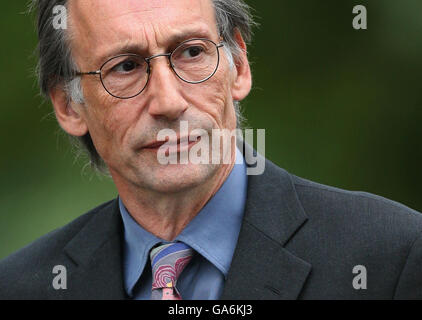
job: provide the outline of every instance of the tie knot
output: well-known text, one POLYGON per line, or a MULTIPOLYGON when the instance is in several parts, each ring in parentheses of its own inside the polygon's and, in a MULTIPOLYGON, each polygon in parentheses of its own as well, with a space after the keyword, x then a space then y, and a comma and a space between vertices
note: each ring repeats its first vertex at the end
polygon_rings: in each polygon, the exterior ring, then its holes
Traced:
POLYGON ((150 255, 153 279, 152 289, 165 288, 174 288, 176 285, 178 277, 189 262, 193 255, 193 249, 181 242, 175 242, 173 243, 163 244, 151 250, 150 255))

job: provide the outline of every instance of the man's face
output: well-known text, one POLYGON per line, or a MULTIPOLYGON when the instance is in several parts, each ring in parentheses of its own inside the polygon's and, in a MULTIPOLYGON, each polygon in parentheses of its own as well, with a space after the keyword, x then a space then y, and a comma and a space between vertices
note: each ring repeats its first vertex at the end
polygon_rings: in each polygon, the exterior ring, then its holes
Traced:
MULTIPOLYGON (((219 171, 220 165, 188 164, 177 164, 161 165, 157 159, 157 149, 143 148, 157 140, 157 135, 160 130, 169 128, 179 134, 179 121, 189 121, 189 131, 199 128, 211 133, 212 129, 227 129, 232 130, 236 128, 236 118, 232 100, 237 98, 232 89, 237 77, 236 67, 230 68, 224 49, 220 49, 220 62, 217 72, 211 79, 199 84, 190 84, 178 79, 170 68, 166 57, 158 57, 151 61, 152 71, 148 85, 141 94, 133 98, 125 100, 114 98, 106 92, 97 76, 84 76, 82 82, 85 99, 85 106, 76 105, 75 109, 83 120, 98 152, 107 165, 115 181, 159 192, 179 191, 202 183, 219 171)), ((216 43, 220 42, 216 24, 214 9, 211 0, 125 0, 121 1, 107 0, 96 1, 69 1, 71 45, 73 56, 80 70, 87 71, 97 70, 107 59, 119 54, 135 53, 145 57, 157 54, 171 52, 181 41, 193 38, 208 38, 216 43)))

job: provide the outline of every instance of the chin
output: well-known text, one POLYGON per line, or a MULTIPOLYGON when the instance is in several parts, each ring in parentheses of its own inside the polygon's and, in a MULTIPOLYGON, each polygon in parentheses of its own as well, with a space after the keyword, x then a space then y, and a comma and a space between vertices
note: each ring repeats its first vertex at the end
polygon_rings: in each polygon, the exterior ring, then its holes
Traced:
POLYGON ((158 165, 153 167, 149 167, 145 172, 138 172, 137 176, 138 183, 140 187, 153 191, 163 193, 177 193, 187 191, 204 184, 214 177, 218 170, 219 165, 206 164, 208 165, 200 164, 172 164, 168 165, 158 165))

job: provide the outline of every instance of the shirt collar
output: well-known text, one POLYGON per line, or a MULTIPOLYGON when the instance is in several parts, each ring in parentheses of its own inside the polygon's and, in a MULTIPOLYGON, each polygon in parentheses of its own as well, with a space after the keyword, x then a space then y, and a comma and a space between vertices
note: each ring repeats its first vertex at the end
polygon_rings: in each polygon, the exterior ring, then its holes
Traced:
MULTIPOLYGON (((229 176, 217 192, 177 237, 174 241, 182 241, 194 249, 223 273, 226 278, 230 266, 242 222, 247 190, 247 183, 246 166, 244 161, 239 161, 243 156, 236 148, 236 162, 229 176)), ((125 290, 131 295, 132 290, 142 273, 148 260, 149 252, 154 245, 164 241, 147 231, 135 221, 126 209, 119 197, 119 206, 123 221, 125 242, 124 267, 125 290)))

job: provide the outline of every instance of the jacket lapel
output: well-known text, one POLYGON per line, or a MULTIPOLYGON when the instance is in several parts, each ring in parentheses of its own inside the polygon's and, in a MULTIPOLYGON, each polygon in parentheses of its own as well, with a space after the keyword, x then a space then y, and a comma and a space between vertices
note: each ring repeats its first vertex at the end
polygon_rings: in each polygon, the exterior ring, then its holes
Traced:
POLYGON ((311 265, 288 251, 284 246, 294 235, 306 221, 307 217, 299 201, 289 174, 265 159, 267 165, 263 175, 248 177, 248 193, 244 219, 224 290, 221 299, 296 299, 299 295, 311 269, 311 265))
POLYGON ((85 226, 67 245, 64 250, 67 255, 75 264, 68 272, 68 289, 63 291, 63 298, 70 299, 124 299, 126 296, 123 285, 121 244, 122 246, 122 223, 118 207, 118 200, 113 200, 106 206, 98 210, 91 219, 85 226))

